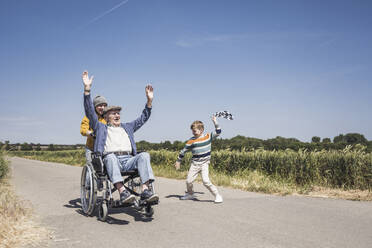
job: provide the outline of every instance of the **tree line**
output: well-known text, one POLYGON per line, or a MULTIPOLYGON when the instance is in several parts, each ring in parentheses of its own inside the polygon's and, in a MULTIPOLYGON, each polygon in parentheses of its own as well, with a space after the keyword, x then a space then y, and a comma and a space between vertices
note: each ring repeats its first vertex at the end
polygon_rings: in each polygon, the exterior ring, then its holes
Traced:
MULTIPOLYGON (((223 150, 242 151, 262 148, 266 150, 283 150, 290 149, 296 151, 303 149, 311 151, 318 150, 343 150, 346 146, 359 144, 364 147, 368 152, 372 152, 372 141, 368 141, 362 134, 356 133, 348 133, 346 134, 341 134, 333 138, 333 142, 330 138, 321 138, 317 136, 312 137, 311 142, 303 142, 295 138, 286 138, 278 136, 277 137, 265 140, 256 138, 239 135, 229 139, 223 139, 219 138, 213 141, 213 150, 223 150)), ((152 143, 145 141, 136 142, 138 150, 158 150, 162 149, 174 151, 180 151, 184 146, 186 142, 176 141, 172 142, 168 141, 157 143, 152 143)))
MULTIPOLYGON (((223 150, 242 151, 262 148, 266 150, 283 150, 290 149, 296 151, 303 149, 311 151, 318 150, 343 150, 346 146, 359 144, 365 148, 367 152, 372 152, 372 141, 368 141, 362 134, 356 133, 339 134, 331 140, 331 138, 323 138, 316 136, 312 137, 311 142, 303 142, 295 138, 287 138, 278 136, 274 138, 264 140, 256 138, 239 135, 229 139, 225 139, 219 138, 213 141, 213 150, 223 150)), ((71 145, 60 145, 50 144, 46 145, 29 143, 21 143, 11 144, 8 140, 4 143, 0 142, 0 149, 9 150, 21 150, 25 151, 30 150, 34 150, 38 151, 43 150, 55 151, 60 150, 73 150, 80 149, 85 146, 81 144, 71 145)), ((173 151, 179 151, 185 146, 185 142, 181 141, 166 141, 158 143, 153 143, 142 140, 136 143, 138 150, 159 150, 163 149, 173 151)))
POLYGON ((45 150, 49 151, 68 150, 73 150, 80 149, 84 147, 85 146, 81 144, 71 145, 50 144, 42 144, 38 143, 38 144, 23 142, 25 143, 10 143, 10 141, 5 141, 4 143, 0 141, 0 149, 8 151, 15 151, 19 150, 24 151, 38 151, 45 150))

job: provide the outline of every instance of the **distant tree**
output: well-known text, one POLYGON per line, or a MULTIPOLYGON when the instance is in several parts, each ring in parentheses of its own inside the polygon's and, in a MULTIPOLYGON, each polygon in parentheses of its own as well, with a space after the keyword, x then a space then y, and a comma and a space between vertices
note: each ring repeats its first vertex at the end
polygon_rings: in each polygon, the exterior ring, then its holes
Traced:
POLYGON ((5 142, 5 148, 3 149, 8 150, 10 149, 10 141, 8 140, 6 141, 5 142))
POLYGON ((32 145, 25 142, 26 143, 23 143, 20 147, 21 150, 24 151, 28 151, 32 150, 32 145))
POLYGON ((331 139, 329 138, 323 138, 322 143, 331 143, 331 139))
POLYGON ((35 148, 36 151, 41 151, 41 145, 39 142, 36 146, 36 150, 35 148))
POLYGON ((156 143, 151 143, 143 140, 141 141, 136 143, 137 145, 138 150, 140 151, 144 151, 157 150, 162 149, 162 144, 156 143))
POLYGON ((364 135, 357 133, 349 133, 345 135, 345 137, 346 143, 351 144, 367 144, 368 142, 368 141, 364 136, 364 135))
POLYGON ((52 144, 51 144, 48 146, 48 150, 51 151, 55 151, 55 146, 52 144))
POLYGON ((368 141, 367 146, 367 151, 370 152, 372 151, 372 141, 368 141))
POLYGON ((317 136, 313 136, 312 139, 312 143, 319 143, 321 139, 321 138, 317 136))
POLYGON ((368 140, 364 137, 364 135, 357 133, 348 133, 345 135, 341 134, 335 137, 334 136, 333 142, 336 143, 343 143, 347 145, 360 144, 366 145, 368 144, 368 140))
POLYGON ((230 138, 229 147, 233 150, 238 150, 238 151, 249 147, 248 146, 247 138, 243 136, 239 135, 237 136, 236 136, 231 139, 230 138))
POLYGON ((173 147, 175 151, 178 151, 182 149, 185 145, 185 143, 180 141, 174 141, 173 143, 173 147))
POLYGON ((172 145, 170 141, 166 141, 162 143, 161 144, 163 149, 172 150, 172 145))
POLYGON ((344 135, 343 134, 339 134, 339 135, 334 137, 333 139, 333 143, 339 143, 344 142, 344 135))

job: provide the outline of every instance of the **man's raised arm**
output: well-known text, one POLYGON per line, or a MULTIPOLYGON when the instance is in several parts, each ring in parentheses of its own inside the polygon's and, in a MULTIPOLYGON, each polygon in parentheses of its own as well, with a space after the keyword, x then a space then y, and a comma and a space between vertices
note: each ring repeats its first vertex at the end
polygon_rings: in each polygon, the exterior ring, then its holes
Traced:
POLYGON ((92 83, 94 77, 89 78, 88 73, 87 71, 84 71, 82 75, 82 79, 84 87, 84 105, 85 113, 89 120, 90 124, 90 125, 94 131, 97 129, 98 125, 98 118, 95 112, 94 108, 90 94, 91 87, 92 83))
POLYGON ((147 99, 147 104, 146 102, 145 108, 142 112, 141 116, 139 117, 135 120, 129 123, 126 123, 131 127, 133 128, 133 132, 136 132, 149 118, 151 114, 152 105, 153 97, 154 97, 153 88, 151 85, 146 85, 145 90, 146 95, 147 99))

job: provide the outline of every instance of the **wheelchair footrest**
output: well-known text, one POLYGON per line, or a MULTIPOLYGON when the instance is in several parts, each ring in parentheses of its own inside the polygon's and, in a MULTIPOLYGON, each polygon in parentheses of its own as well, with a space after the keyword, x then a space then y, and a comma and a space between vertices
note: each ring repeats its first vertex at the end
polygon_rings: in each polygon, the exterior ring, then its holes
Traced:
POLYGON ((113 202, 112 200, 111 206, 112 208, 116 208, 129 207, 135 204, 133 203, 135 202, 127 203, 121 203, 121 201, 119 200, 114 200, 113 202))
POLYGON ((139 200, 139 206, 146 206, 157 205, 159 204, 159 200, 151 201, 143 200, 139 200))

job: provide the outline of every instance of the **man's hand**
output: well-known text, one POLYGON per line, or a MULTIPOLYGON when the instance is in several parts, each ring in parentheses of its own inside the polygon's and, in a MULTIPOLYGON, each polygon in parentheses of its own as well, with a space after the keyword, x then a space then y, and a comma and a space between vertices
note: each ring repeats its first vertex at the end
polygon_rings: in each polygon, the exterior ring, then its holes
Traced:
POLYGON ((181 165, 181 163, 177 161, 174 166, 175 166, 176 170, 179 170, 181 165))
POLYGON ((91 87, 94 76, 91 76, 91 78, 89 78, 88 73, 87 71, 84 71, 82 75, 82 79, 84 86, 84 90, 86 94, 89 94, 91 87))
POLYGON ((89 131, 86 132, 87 136, 95 137, 95 134, 91 131, 87 130, 89 131))
POLYGON ((150 109, 152 107, 153 93, 153 89, 152 84, 151 86, 150 84, 146 86, 145 89, 147 100, 147 105, 150 109))

